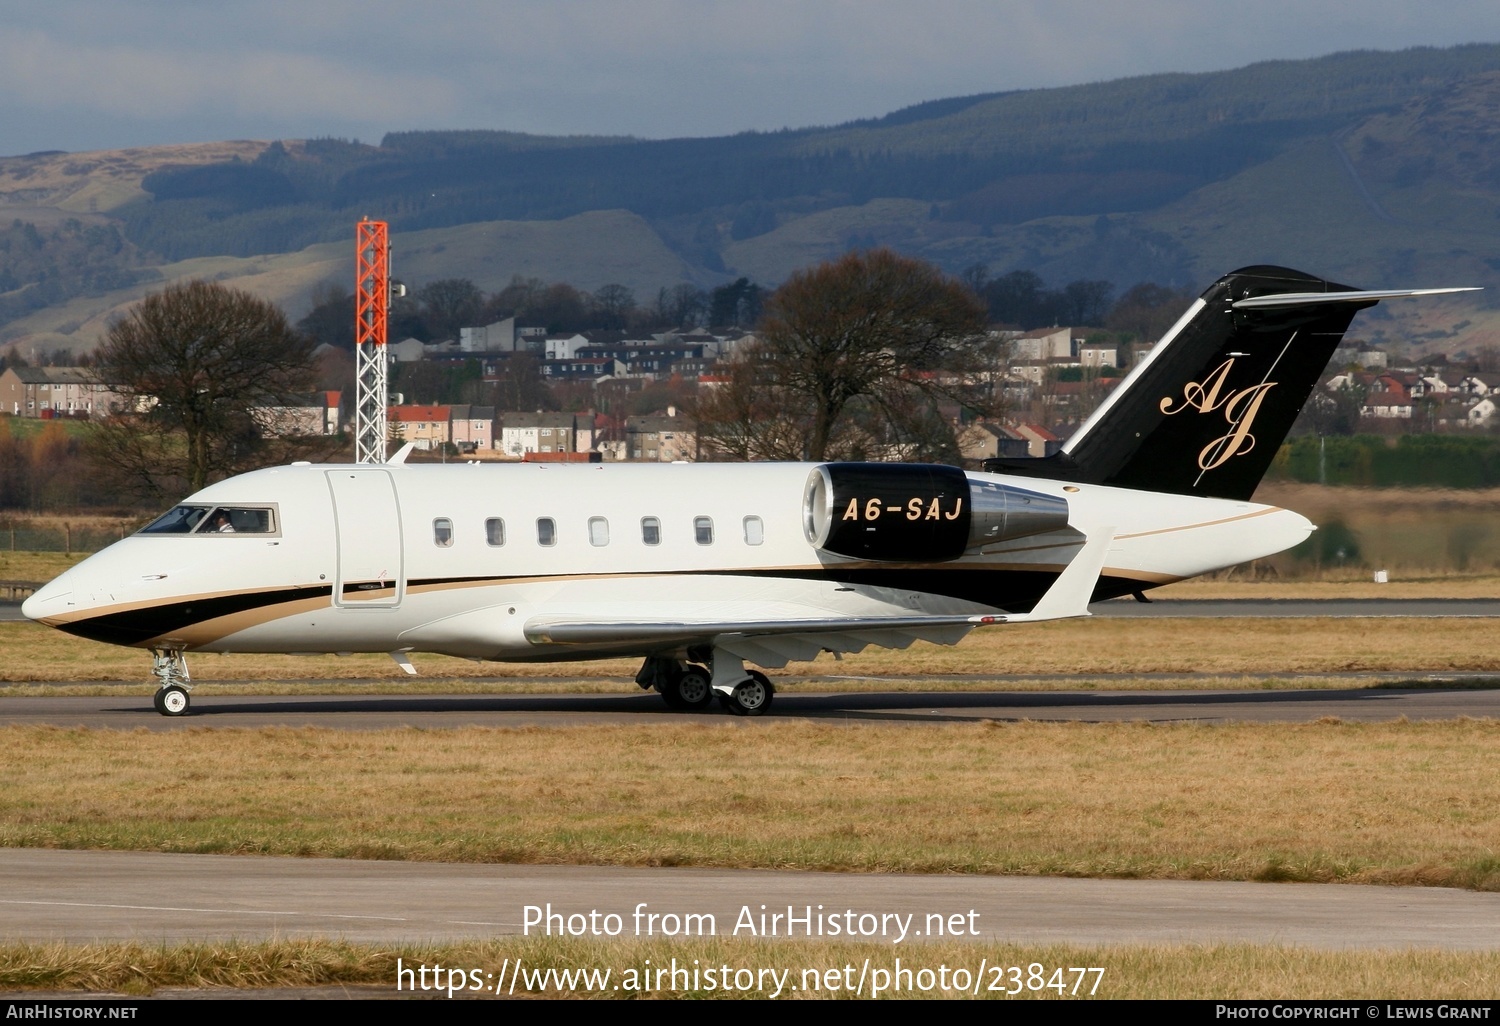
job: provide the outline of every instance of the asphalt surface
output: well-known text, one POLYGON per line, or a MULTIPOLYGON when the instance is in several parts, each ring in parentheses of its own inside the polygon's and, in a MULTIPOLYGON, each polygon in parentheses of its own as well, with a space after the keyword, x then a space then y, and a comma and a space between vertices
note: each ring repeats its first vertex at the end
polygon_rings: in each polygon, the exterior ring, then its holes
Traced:
POLYGON ((549 902, 560 932, 573 914, 619 915, 621 937, 636 937, 635 909, 644 904, 639 936, 663 936, 670 920, 647 921, 649 915, 713 915, 715 936, 757 936, 761 911, 835 916, 873 931, 866 939, 898 943, 899 922, 889 916, 911 916, 903 945, 920 945, 941 916, 946 939, 1032 943, 1270 943, 1327 949, 1426 948, 1485 950, 1497 947, 1500 895, 1436 888, 960 876, 865 875, 722 870, 442 864, 146 853, 0 849, 0 940, 167 942, 327 937, 374 943, 516 936, 524 931, 529 904, 542 930, 549 902), (757 933, 743 927, 747 911, 757 933))
MULTIPOLYGON (((1361 722, 1500 717, 1500 677, 1476 675, 1446 675, 1425 687, 1366 687, 1294 690, 1029 691, 828 693, 781 691, 767 718, 736 718, 716 708, 702 713, 673 712, 654 694, 623 695, 533 694, 509 695, 253 696, 194 696, 189 716, 165 717, 155 712, 146 696, 18 697, 0 700, 0 723, 165 731, 207 727, 317 726, 340 729, 572 726, 611 724, 725 723, 748 727, 790 717, 821 722, 923 724, 990 720, 1203 722, 1309 722, 1328 717, 1361 722)), ((1397 683, 1413 679, 1413 675, 1392 675, 1397 683)))

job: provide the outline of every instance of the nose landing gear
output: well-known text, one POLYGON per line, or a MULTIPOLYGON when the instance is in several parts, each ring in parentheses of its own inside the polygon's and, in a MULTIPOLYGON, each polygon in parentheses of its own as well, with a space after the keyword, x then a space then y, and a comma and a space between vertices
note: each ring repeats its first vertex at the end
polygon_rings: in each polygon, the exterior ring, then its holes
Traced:
POLYGON ((152 649, 153 661, 152 675, 157 679, 159 686, 153 698, 153 704, 157 712, 165 716, 183 716, 189 712, 191 682, 186 663, 181 649, 152 649))

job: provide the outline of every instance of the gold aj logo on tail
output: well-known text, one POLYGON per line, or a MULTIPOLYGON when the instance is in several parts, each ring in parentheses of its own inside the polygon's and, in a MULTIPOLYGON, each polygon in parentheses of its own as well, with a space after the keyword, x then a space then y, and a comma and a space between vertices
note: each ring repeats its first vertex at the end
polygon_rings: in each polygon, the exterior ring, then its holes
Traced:
POLYGON ((1219 467, 1233 457, 1253 451, 1255 440, 1251 430, 1265 396, 1278 383, 1269 381, 1243 389, 1231 389, 1226 385, 1235 361, 1232 356, 1208 375, 1204 382, 1189 382, 1184 388, 1180 402, 1168 397, 1161 399, 1159 410, 1169 417, 1190 409, 1202 414, 1221 412, 1229 429, 1224 435, 1215 438, 1199 452, 1197 463, 1200 469, 1206 471, 1219 467))

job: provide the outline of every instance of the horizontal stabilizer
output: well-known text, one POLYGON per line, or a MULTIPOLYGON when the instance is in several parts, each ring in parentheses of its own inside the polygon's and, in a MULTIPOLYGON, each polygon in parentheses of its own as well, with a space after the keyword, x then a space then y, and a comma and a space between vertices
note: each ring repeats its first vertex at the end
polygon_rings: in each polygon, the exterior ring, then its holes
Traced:
POLYGON ((1235 310, 1283 307, 1300 307, 1331 303, 1361 302, 1365 303, 1387 299, 1440 295, 1483 290, 1478 287, 1451 287, 1428 289, 1356 291, 1308 293, 1300 292, 1255 296, 1233 302, 1232 306, 1235 310))

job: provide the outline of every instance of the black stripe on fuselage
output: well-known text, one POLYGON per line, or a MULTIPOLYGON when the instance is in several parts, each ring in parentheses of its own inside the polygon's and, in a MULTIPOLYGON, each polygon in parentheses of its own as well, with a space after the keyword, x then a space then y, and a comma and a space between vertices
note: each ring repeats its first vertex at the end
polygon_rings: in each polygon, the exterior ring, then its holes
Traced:
POLYGON ((331 598, 331 587, 323 585, 197 598, 113 612, 60 625, 58 629, 83 638, 119 645, 134 645, 175 632, 208 620, 256 609, 310 599, 331 598))

